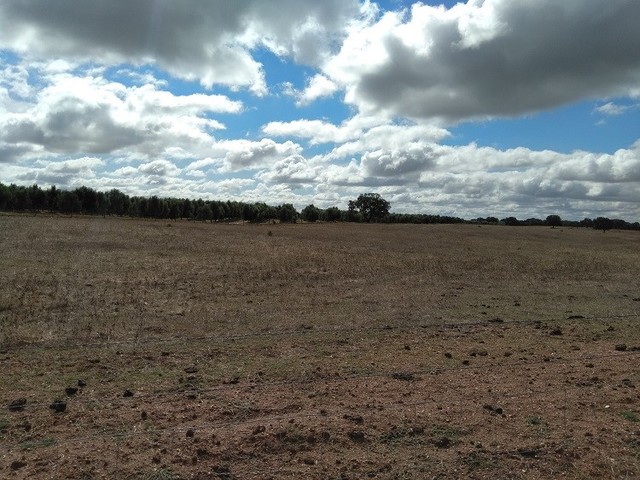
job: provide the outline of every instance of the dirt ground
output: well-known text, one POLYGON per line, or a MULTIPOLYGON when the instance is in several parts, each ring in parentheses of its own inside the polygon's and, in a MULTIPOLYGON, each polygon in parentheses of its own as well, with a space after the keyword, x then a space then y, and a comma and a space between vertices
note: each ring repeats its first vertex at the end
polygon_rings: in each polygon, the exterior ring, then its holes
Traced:
POLYGON ((15 479, 394 479, 640 479, 640 232, 560 228, 459 225, 371 225, 349 224, 235 225, 111 218, 0 215, 0 478, 15 479))

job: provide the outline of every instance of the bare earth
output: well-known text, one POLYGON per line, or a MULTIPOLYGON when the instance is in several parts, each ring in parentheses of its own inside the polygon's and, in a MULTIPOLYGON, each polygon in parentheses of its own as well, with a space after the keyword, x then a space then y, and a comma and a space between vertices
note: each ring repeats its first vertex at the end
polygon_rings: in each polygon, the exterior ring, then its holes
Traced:
POLYGON ((1 215, 0 230, 0 478, 31 479, 435 479, 635 479, 640 474, 640 232, 486 226, 308 224, 290 225, 233 225, 104 218, 1 215))

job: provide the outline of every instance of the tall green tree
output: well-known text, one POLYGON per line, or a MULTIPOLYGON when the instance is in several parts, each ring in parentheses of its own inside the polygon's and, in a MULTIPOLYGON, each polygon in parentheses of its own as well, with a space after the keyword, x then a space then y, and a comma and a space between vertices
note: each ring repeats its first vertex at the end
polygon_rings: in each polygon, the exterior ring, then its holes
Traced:
POLYGON ((376 193, 366 193, 358 196, 358 198, 354 201, 349 201, 349 211, 358 211, 366 222, 370 222, 373 220, 379 221, 389 214, 390 204, 389 202, 376 193))

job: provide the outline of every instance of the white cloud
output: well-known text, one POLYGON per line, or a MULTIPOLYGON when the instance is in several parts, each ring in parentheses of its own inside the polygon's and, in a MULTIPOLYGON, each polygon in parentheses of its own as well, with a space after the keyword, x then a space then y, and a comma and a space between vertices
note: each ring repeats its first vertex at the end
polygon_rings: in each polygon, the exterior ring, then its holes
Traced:
POLYGON ((234 87, 245 87, 261 96, 267 91, 262 65, 252 57, 252 49, 264 46, 281 55, 291 55, 298 61, 315 65, 329 54, 334 43, 340 39, 349 20, 357 15, 359 8, 357 0, 281 0, 277 3, 252 0, 231 2, 224 0, 192 0, 187 9, 180 2, 148 0, 102 3, 67 0, 34 0, 27 2, 4 2, 0 8, 0 46, 34 58, 57 58, 74 62, 98 59, 103 64, 111 65, 127 63, 136 65, 154 63, 179 78, 197 81, 209 88, 216 84, 234 87))
POLYGON ((297 105, 307 105, 320 98, 324 97, 328 97, 334 94, 338 88, 336 84, 323 75, 317 74, 308 83, 305 89, 297 94, 297 105))
POLYGON ((301 148, 298 144, 288 141, 282 143, 278 143, 270 139, 265 138, 257 142, 246 140, 236 140, 222 141, 217 144, 215 148, 226 150, 220 171, 225 172, 230 172, 247 169, 255 169, 270 165, 281 159, 293 154, 297 154, 301 152, 301 148))
POLYGON ((325 64, 324 74, 346 91, 346 100, 363 112, 382 112, 392 116, 444 120, 448 122, 493 117, 509 117, 550 108, 585 98, 633 94, 640 80, 640 50, 624 46, 640 44, 640 32, 636 21, 640 16, 640 3, 621 0, 615 0, 604 3, 599 0, 566 1, 544 0, 533 2, 526 0, 476 0, 449 9, 416 3, 408 16, 403 12, 389 12, 371 24, 350 32, 339 53, 325 64))
POLYGON ((217 113, 240 113, 243 107, 241 102, 233 101, 222 95, 191 94, 178 96, 149 84, 141 86, 126 86, 120 83, 107 80, 100 76, 77 76, 67 73, 57 73, 41 77, 47 85, 34 95, 22 100, 19 108, 12 108, 0 118, 0 140, 15 145, 28 145, 52 153, 84 154, 114 153, 126 149, 128 155, 135 151, 148 156, 157 156, 170 153, 179 154, 180 149, 205 148, 213 142, 211 131, 225 128, 223 124, 206 116, 217 113))
POLYGON ((639 109, 640 107, 640 103, 628 104, 624 105, 611 102, 606 103, 595 108, 595 112, 607 116, 617 116, 622 115, 632 110, 639 109))

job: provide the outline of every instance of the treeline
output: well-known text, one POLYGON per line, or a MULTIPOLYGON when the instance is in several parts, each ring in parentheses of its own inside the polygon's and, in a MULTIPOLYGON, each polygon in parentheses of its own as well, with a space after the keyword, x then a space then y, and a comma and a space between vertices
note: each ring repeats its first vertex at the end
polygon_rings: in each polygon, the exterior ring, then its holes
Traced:
POLYGON ((508 217, 501 219, 494 217, 479 218, 470 220, 470 223, 515 226, 546 226, 557 227, 555 226, 593 228, 599 230, 608 230, 612 229, 629 230, 640 230, 640 222, 630 223, 621 219, 611 219, 607 217, 598 217, 594 219, 586 218, 578 221, 561 219, 558 215, 550 215, 545 219, 533 218, 529 218, 525 220, 519 220, 514 217, 508 217))
POLYGON ((322 209, 309 204, 299 213, 291 203, 273 206, 260 202, 252 203, 197 199, 130 196, 116 189, 104 192, 83 186, 72 190, 62 190, 52 186, 45 190, 35 184, 31 186, 5 185, 0 182, 0 210, 18 212, 48 212, 68 215, 81 214, 87 215, 120 216, 176 220, 181 219, 216 222, 246 221, 256 223, 271 221, 290 222, 302 221, 403 223, 424 224, 456 224, 463 223, 507 225, 516 226, 536 225, 582 227, 602 229, 629 229, 640 230, 639 222, 631 224, 623 220, 600 217, 578 221, 561 220, 558 215, 550 215, 545 220, 534 218, 519 220, 514 217, 501 218, 490 217, 467 220, 457 217, 436 215, 388 213, 388 203, 376 194, 361 195, 356 202, 349 202, 351 208, 344 210, 334 207, 322 209), (377 202, 383 202, 382 210, 376 211, 377 202))

